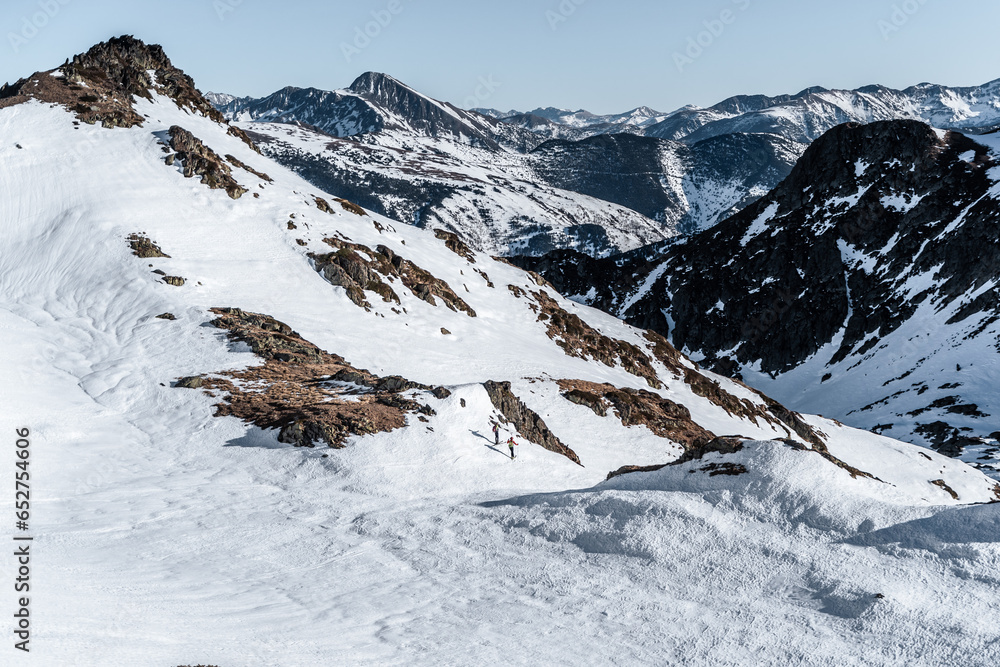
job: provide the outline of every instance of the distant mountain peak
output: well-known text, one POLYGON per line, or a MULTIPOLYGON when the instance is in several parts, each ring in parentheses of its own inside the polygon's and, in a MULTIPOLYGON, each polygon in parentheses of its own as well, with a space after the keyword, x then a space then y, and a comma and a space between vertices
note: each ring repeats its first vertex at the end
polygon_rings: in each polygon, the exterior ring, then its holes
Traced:
POLYGON ((368 71, 357 77, 348 88, 349 91, 360 95, 378 95, 396 89, 404 89, 413 94, 419 94, 412 88, 408 86, 399 80, 387 74, 373 71, 368 71))

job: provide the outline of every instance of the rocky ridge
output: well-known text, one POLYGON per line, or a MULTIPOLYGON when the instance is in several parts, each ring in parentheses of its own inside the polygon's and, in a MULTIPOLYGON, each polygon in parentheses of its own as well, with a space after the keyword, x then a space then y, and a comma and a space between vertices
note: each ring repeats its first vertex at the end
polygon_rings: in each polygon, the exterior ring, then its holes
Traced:
POLYGON ((837 127, 812 144, 786 180, 765 197, 714 228, 684 240, 653 246, 608 260, 593 260, 565 250, 547 257, 517 259, 517 264, 540 272, 565 294, 573 294, 638 326, 654 328, 716 370, 737 377, 751 369, 768 374, 756 383, 774 393, 774 383, 810 361, 818 385, 829 383, 830 391, 845 379, 881 366, 886 375, 861 395, 853 407, 837 413, 839 419, 924 442, 953 453, 996 430, 983 393, 965 393, 977 383, 962 375, 963 363, 945 365, 936 375, 927 375, 928 359, 958 347, 983 344, 990 354, 997 354, 1000 254, 993 231, 1000 217, 997 195, 998 161, 987 140, 934 130, 918 121, 891 121, 862 126, 851 123, 837 127), (912 328, 925 311, 935 324, 912 328))

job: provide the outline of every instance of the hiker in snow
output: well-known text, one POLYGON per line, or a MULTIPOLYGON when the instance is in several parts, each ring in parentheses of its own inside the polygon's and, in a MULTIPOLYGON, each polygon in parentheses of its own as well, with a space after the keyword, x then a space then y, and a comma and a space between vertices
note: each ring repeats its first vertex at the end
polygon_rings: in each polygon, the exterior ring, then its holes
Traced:
POLYGON ((515 458, 514 449, 515 445, 518 445, 512 437, 510 437, 507 442, 507 444, 510 450, 511 459, 513 460, 515 458))
POLYGON ((494 423, 492 427, 492 430, 495 437, 495 445, 499 445, 499 424, 495 422, 494 423))

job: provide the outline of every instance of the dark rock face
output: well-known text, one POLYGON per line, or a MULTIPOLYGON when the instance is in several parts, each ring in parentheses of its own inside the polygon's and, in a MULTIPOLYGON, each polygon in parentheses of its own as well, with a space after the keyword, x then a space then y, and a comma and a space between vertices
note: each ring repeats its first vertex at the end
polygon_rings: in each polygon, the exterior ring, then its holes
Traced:
MULTIPOLYGON (((812 144, 786 180, 765 197, 715 227, 690 237, 598 261, 565 250, 542 258, 514 258, 515 264, 540 272, 565 294, 591 294, 588 302, 642 327, 649 327, 668 335, 676 346, 706 357, 702 364, 733 376, 752 364, 773 377, 792 371, 832 342, 826 365, 845 374, 886 348, 882 339, 905 326, 923 305, 933 305, 935 312, 947 311, 938 328, 960 324, 964 342, 987 334, 1000 317, 1000 244, 996 239, 1000 202, 994 195, 997 162, 986 147, 956 132, 940 133, 917 121, 889 121, 862 126, 849 124, 836 127, 812 144)), ((904 357, 895 378, 899 393, 932 391, 918 409, 898 416, 912 420, 926 410, 973 418, 987 418, 981 402, 943 385, 936 393, 930 377, 912 388, 903 380, 920 367, 922 359, 904 357)), ((945 345, 945 334, 933 329, 920 335, 935 345, 945 345)), ((928 344, 912 342, 900 351, 912 354, 928 344)), ((927 441, 942 440, 936 431, 927 441)), ((895 398, 889 388, 885 401, 895 398)))
MULTIPOLYGON (((841 125, 813 144, 783 183, 764 198, 714 228, 677 243, 655 246, 607 260, 586 260, 567 250, 542 258, 515 258, 513 262, 541 273, 565 293, 585 294, 592 286, 599 292, 592 304, 621 315, 631 323, 668 333, 676 346, 712 353, 735 348, 734 359, 742 364, 760 360, 763 371, 779 373, 795 367, 847 325, 840 355, 846 355, 857 343, 880 328, 898 326, 929 293, 908 300, 891 288, 895 278, 940 266, 939 275, 948 277, 941 294, 944 304, 1000 272, 1000 249, 983 245, 1000 213, 995 200, 980 200, 992 184, 986 173, 994 164, 984 147, 954 132, 942 140, 929 127, 918 122, 898 121, 861 126, 841 125), (917 258, 913 257, 924 241, 934 239, 963 208, 966 201, 974 205, 946 243, 928 244, 917 258), (877 258, 876 270, 870 273, 844 257, 843 245, 877 258), (654 273, 660 274, 647 293, 624 310, 616 308, 627 295, 654 273), (882 203, 900 193, 917 205, 904 212, 882 203), (670 332, 660 310, 666 310, 675 324, 670 332), (972 151, 974 162, 958 160, 958 155, 972 151), (859 177, 858 163, 875 165, 859 177), (981 258, 970 268, 969 256, 981 258), (886 169, 895 160, 901 166, 886 169)), ((997 303, 997 294, 991 289, 978 304, 997 303)))
POLYGON ((330 135, 340 137, 378 131, 384 127, 382 117, 373 106, 359 96, 335 91, 324 91, 313 88, 286 87, 268 96, 259 99, 247 98, 235 98, 218 107, 221 112, 229 118, 301 124, 310 125, 330 135))
POLYGON ((213 189, 224 189, 232 199, 239 199, 246 191, 233 177, 229 164, 190 132, 178 126, 172 126, 169 130, 170 146, 175 152, 172 157, 181 162, 184 176, 188 178, 200 175, 202 183, 213 189))
MULTIPOLYGON (((421 94, 390 76, 374 72, 367 72, 358 77, 347 90, 325 91, 313 88, 286 87, 264 98, 233 98, 220 105, 219 110, 231 119, 277 122, 309 126, 333 137, 359 137, 391 130, 401 131, 420 136, 450 139, 493 150, 499 149, 501 143, 522 144, 533 137, 531 132, 502 124, 491 118, 455 107, 446 102, 439 102, 421 94)), ((537 138, 532 147, 542 140, 537 138)))
POLYGON ((540 445, 544 448, 563 455, 578 464, 582 465, 578 457, 573 450, 566 446, 549 430, 544 421, 539 415, 528 408, 511 390, 511 382, 501 382, 487 381, 484 386, 494 406, 506 419, 512 423, 517 431, 523 438, 540 445))
POLYGON ((740 134, 718 137, 690 146, 657 138, 624 134, 604 134, 578 141, 548 141, 530 153, 538 176, 551 185, 625 206, 655 220, 671 221, 681 233, 691 233, 710 226, 738 211, 781 182, 789 173, 802 148, 777 136, 740 134), (742 196, 721 205, 719 194, 701 196, 701 185, 725 184, 742 192, 742 196), (666 174, 670 168, 684 173, 684 182, 676 183, 677 174, 666 174), (664 160, 664 155, 671 155, 669 167, 664 160))

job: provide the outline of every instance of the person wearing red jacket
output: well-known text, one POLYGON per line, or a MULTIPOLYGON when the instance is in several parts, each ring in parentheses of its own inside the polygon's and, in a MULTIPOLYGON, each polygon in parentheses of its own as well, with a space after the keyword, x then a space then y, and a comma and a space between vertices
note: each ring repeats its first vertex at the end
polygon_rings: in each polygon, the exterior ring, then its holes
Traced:
POLYGON ((519 444, 511 436, 507 442, 510 451, 512 461, 515 457, 514 451, 514 447, 519 444))

